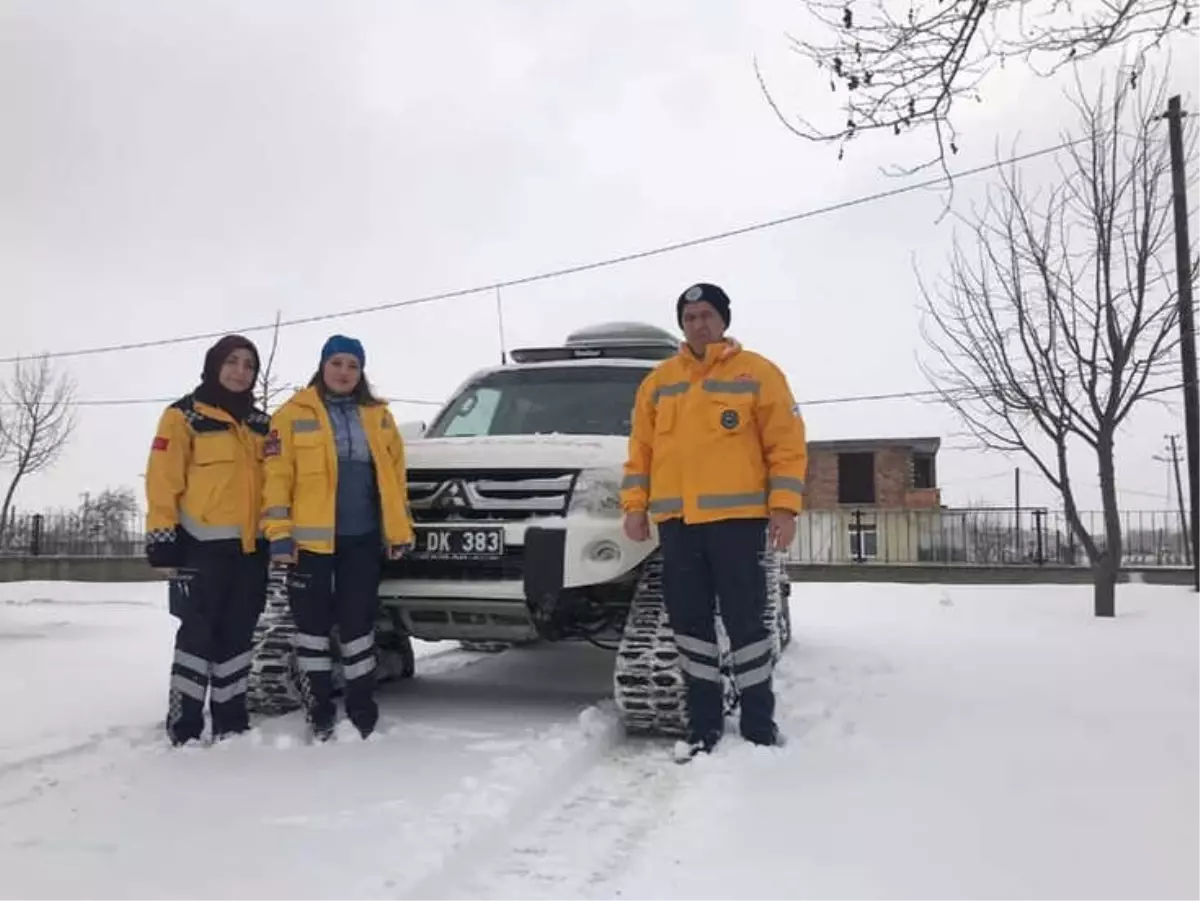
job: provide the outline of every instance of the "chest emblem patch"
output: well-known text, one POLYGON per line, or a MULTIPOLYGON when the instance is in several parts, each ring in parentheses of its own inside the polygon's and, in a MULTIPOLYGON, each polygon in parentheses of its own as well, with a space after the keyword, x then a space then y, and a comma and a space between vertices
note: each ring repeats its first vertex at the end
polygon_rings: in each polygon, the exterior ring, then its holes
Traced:
POLYGON ((721 413, 720 422, 723 428, 727 430, 735 429, 739 423, 739 415, 735 410, 727 409, 721 413))

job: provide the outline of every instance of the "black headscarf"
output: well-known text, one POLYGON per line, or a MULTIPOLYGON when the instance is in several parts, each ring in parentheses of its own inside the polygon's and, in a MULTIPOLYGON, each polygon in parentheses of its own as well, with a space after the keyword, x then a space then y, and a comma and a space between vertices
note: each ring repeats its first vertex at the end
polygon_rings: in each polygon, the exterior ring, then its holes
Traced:
POLYGON ((253 410, 254 400, 253 396, 254 386, 243 392, 233 392, 221 385, 219 379, 220 370, 227 359, 236 349, 247 349, 254 359, 256 376, 260 368, 260 359, 256 346, 248 339, 240 335, 228 335, 222 338, 207 351, 200 384, 193 393, 197 400, 224 410, 242 422, 253 410))

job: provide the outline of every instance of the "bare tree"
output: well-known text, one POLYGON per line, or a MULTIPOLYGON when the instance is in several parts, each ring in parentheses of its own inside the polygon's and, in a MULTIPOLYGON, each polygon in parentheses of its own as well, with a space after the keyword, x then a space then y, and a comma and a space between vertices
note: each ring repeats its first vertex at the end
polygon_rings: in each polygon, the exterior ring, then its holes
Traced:
POLYGON ((18 362, 9 384, 0 385, 0 406, 5 411, 0 419, 0 466, 10 472, 10 479, 0 506, 0 530, 6 522, 19 483, 27 476, 47 469, 57 460, 69 441, 75 425, 73 402, 74 384, 67 374, 56 375, 48 358, 43 356, 33 360, 18 362))
POLYGON ((78 512, 80 530, 86 539, 111 545, 122 543, 129 544, 131 527, 135 522, 139 513, 138 498, 132 488, 124 486, 116 489, 105 489, 96 496, 86 492, 82 497, 78 512))
POLYGON ((258 378, 258 393, 265 411, 271 412, 277 398, 289 388, 278 380, 274 371, 274 367, 278 346, 281 321, 281 312, 277 311, 273 328, 270 350, 266 362, 262 365, 258 378))
POLYGON ((992 71, 1015 59, 1041 75, 1051 75, 1067 64, 1087 60, 1115 47, 1133 48, 1135 60, 1130 76, 1135 84, 1148 52, 1174 33, 1190 32, 1191 16, 1188 0, 1051 0, 914 0, 901 4, 891 0, 804 0, 803 5, 816 21, 805 31, 818 37, 802 40, 788 35, 793 50, 814 63, 833 94, 842 96, 836 126, 819 128, 803 117, 785 115, 758 74, 761 87, 780 121, 799 136, 815 142, 838 142, 840 160, 847 142, 863 133, 877 131, 898 135, 921 128, 932 129, 937 146, 927 162, 908 171, 946 163, 947 156, 958 153, 958 139, 952 116, 956 100, 982 101, 981 85, 992 71))
POLYGON ((1096 616, 1115 614, 1115 585, 1122 558, 1122 537, 1116 489, 1114 450, 1118 429, 1139 403, 1178 386, 1178 373, 1170 360, 1178 344, 1172 246, 1169 152, 1157 110, 1163 108, 1161 87, 1137 95, 1118 89, 1107 99, 1102 85, 1096 101, 1077 100, 1082 140, 1064 151, 1058 179, 1044 192, 1028 190, 1015 170, 1006 168, 983 210, 968 220, 969 246, 955 240, 946 281, 934 295, 921 283, 927 317, 922 328, 938 368, 923 367, 937 390, 984 448, 1025 454, 1061 494, 1068 524, 1084 549, 1094 571, 1096 616), (1094 537, 1081 521, 1069 458, 1077 447, 1091 459, 1087 474, 1099 474, 1104 523, 1103 538, 1094 537))

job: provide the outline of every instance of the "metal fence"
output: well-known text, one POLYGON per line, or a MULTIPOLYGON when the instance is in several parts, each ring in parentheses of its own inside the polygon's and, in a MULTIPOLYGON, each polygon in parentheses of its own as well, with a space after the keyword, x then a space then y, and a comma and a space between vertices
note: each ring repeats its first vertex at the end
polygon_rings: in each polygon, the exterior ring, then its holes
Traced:
MULTIPOLYGON (((894 564, 1029 565, 1088 566, 1087 554, 1062 511, 1034 508, 945 509, 885 511, 865 508, 807 512, 801 517, 789 559, 797 563, 846 564, 894 564)), ((1190 552, 1178 514, 1167 511, 1122 511, 1122 566, 1189 566, 1190 552)), ((1082 526, 1101 548, 1105 545, 1102 511, 1081 512, 1082 526)))
MULTIPOLYGON (((1086 552, 1068 525, 1064 512, 1041 508, 1015 509, 994 508, 980 509, 883 510, 850 508, 830 511, 807 511, 799 518, 797 536, 788 556, 793 563, 864 565, 877 564, 1042 565, 1087 566, 1086 552)), ((141 512, 89 517, 73 511, 17 514, 0 531, 0 556, 41 556, 142 557, 144 518, 141 512)), ((1190 554, 1178 514, 1167 511, 1122 511, 1123 566, 1190 566, 1190 554)), ((1103 547, 1103 513, 1089 511, 1080 515, 1085 529, 1103 547)))
POLYGON ((72 512, 17 513, 0 526, 0 556, 77 556, 100 557, 139 557, 144 555, 144 514, 138 511, 92 515, 72 512))

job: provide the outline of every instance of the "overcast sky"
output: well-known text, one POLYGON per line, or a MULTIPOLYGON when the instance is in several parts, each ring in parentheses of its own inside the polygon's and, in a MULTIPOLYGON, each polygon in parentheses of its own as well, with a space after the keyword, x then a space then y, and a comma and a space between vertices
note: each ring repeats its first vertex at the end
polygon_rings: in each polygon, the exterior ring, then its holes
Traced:
MULTIPOLYGON (((3 298, 0 357, 224 330, 363 306, 528 275, 751 223, 898 186, 879 167, 927 153, 926 137, 863 139, 839 164, 834 147, 809 144, 787 133, 764 102, 752 66, 756 55, 785 103, 825 122, 838 119, 828 84, 789 51, 784 32, 805 23, 796 0, 641 0, 448 0, 412 2, 0 0, 0 294, 3 298)), ((953 223, 936 221, 943 198, 919 192, 664 256, 504 291, 505 328, 509 345, 558 342, 573 328, 602 320, 639 318, 674 330, 674 299, 693 280, 718 281, 732 297, 734 336, 782 365, 800 401, 924 388, 913 260, 932 276, 942 272, 953 223)), ((494 297, 488 294, 285 329, 277 367, 291 381, 307 380, 326 335, 341 330, 365 340, 368 374, 385 395, 441 401, 473 370, 499 360, 494 297)), ((1055 503, 1027 462, 971 451, 952 415, 928 402, 804 404, 811 439, 942 435, 940 475, 947 504, 1012 502, 1012 466, 1023 467, 1025 503, 1055 503)), ((51 472, 27 481, 17 500, 22 509, 74 504, 81 492, 140 483, 160 403, 80 408, 78 431, 67 454, 51 472)), ((964 108, 959 168, 994 160, 997 140, 1026 152, 1056 143, 1073 118, 1061 82, 1045 83, 1010 68, 986 82, 986 102, 964 108)), ((86 399, 175 398, 195 386, 207 342, 61 360, 86 399)), ((1181 403, 1174 397, 1139 416, 1120 438, 1119 473, 1125 507, 1163 508, 1167 473, 1153 460, 1167 432, 1183 432, 1181 403)), ((1174 88, 1194 98, 1198 63, 1194 45, 1173 44, 1174 88)), ((989 175, 959 182, 960 202, 976 197, 989 175)), ((1052 176, 1055 163, 1045 158, 1025 166, 1031 179, 1052 176)), ((1091 472, 1080 477, 1084 506, 1099 506, 1091 472)), ((426 418, 434 408, 396 404, 400 419, 426 418)))

